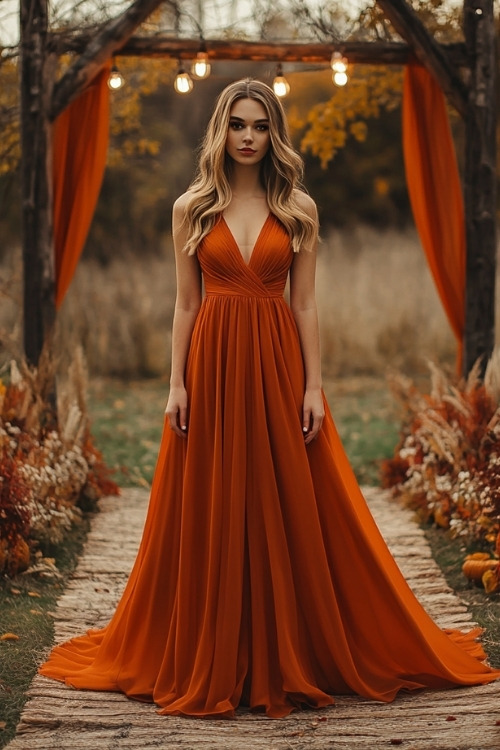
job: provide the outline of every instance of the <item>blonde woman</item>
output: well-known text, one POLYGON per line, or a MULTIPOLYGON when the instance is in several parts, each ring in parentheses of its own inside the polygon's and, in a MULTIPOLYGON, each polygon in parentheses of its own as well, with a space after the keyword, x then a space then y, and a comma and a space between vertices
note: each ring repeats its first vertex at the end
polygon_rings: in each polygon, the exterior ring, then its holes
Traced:
POLYGON ((399 690, 485 683, 500 676, 484 664, 477 630, 467 634, 441 631, 421 608, 399 572, 366 506, 341 445, 321 390, 318 326, 314 290, 317 226, 315 203, 300 188, 301 160, 291 146, 282 105, 269 87, 256 80, 233 82, 221 93, 205 136, 196 180, 174 206, 173 227, 177 274, 177 297, 173 327, 172 371, 165 426, 142 543, 126 589, 109 625, 56 647, 40 672, 79 688, 121 691, 135 699, 157 703, 160 713, 194 716, 231 716, 240 705, 281 718, 296 708, 331 706, 335 695, 350 693, 384 701, 393 700, 399 690), (282 297, 288 276, 290 280, 290 307, 282 297))

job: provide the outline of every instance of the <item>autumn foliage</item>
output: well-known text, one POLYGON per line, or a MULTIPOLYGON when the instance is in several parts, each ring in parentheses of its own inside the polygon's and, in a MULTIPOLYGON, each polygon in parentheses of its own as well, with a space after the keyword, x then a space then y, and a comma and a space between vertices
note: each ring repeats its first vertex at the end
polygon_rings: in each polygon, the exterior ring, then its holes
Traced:
POLYGON ((391 376, 392 389, 403 408, 403 426, 401 439, 393 458, 383 463, 382 482, 409 506, 417 511, 422 520, 431 521, 467 543, 491 551, 482 553, 485 557, 472 556, 465 561, 464 572, 471 580, 482 580, 490 592, 500 585, 498 560, 500 548, 500 352, 496 351, 488 365, 484 381, 479 378, 479 366, 475 367, 466 380, 456 383, 435 366, 431 366, 432 385, 430 394, 421 394, 412 381, 400 375, 391 376))
MULTIPOLYGON (((0 573, 12 575, 29 567, 32 552, 37 549, 59 544, 73 524, 81 518, 81 504, 93 502, 105 494, 117 494, 118 490, 91 439, 86 411, 82 403, 82 389, 81 384, 79 398, 66 387, 60 397, 57 412, 51 405, 44 386, 50 380, 43 374, 44 364, 43 359, 39 370, 33 370, 24 365, 19 369, 15 362, 11 364, 8 384, 0 380, 0 573)), ((73 380, 82 379, 83 368, 81 355, 77 355, 72 371, 73 380)))

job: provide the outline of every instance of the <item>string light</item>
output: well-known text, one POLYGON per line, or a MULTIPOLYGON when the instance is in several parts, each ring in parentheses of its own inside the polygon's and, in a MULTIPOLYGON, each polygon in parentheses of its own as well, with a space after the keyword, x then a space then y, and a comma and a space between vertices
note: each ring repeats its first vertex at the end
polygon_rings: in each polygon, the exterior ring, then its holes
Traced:
POLYGON ((290 91, 290 86, 283 74, 282 65, 278 64, 277 68, 276 75, 273 81, 273 89, 276 95, 281 98, 287 96, 290 91))
POLYGON ((331 62, 331 66, 333 73, 332 78, 334 83, 338 86, 345 86, 348 80, 347 69, 348 63, 347 58, 343 56, 341 52, 336 51, 332 55, 331 62))
POLYGON ((199 79, 203 79, 207 78, 210 74, 211 70, 211 66, 209 62, 208 55, 206 51, 203 50, 199 52, 198 51, 197 56, 192 65, 191 70, 192 75, 199 79))
POLYGON ((112 68, 111 68, 107 83, 108 83, 108 87, 112 90, 118 90, 123 86, 125 82, 124 78, 116 66, 115 62, 113 62, 112 68))
POLYGON ((178 94, 186 94, 191 92, 193 88, 193 82, 190 76, 184 69, 179 60, 179 66, 176 75, 174 83, 174 87, 178 94))

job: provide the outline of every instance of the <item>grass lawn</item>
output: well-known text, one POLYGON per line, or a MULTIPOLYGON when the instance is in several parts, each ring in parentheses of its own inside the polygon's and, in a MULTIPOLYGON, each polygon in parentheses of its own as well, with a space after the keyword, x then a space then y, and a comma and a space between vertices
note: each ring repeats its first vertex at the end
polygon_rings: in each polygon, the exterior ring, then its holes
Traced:
MULTIPOLYGON (((103 453, 107 464, 116 470, 115 480, 123 486, 139 484, 145 486, 150 483, 154 470, 163 424, 163 415, 168 393, 167 381, 157 380, 132 381, 124 383, 112 380, 96 380, 91 383, 89 406, 92 419, 92 429, 97 445, 103 453)), ((391 396, 383 378, 357 377, 346 379, 325 381, 325 391, 346 450, 361 484, 378 484, 378 465, 381 459, 392 455, 398 436, 398 428, 391 396)))

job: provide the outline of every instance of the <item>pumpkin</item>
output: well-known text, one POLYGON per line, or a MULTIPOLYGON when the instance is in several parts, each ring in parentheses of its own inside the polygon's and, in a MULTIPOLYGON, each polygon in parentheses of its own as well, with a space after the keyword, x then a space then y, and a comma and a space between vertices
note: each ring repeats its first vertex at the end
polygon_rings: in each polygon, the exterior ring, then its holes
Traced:
POLYGON ((482 580, 483 574, 498 567, 498 560, 489 558, 485 559, 474 559, 473 554, 464 561, 462 568, 463 574, 469 579, 478 582, 482 580))

